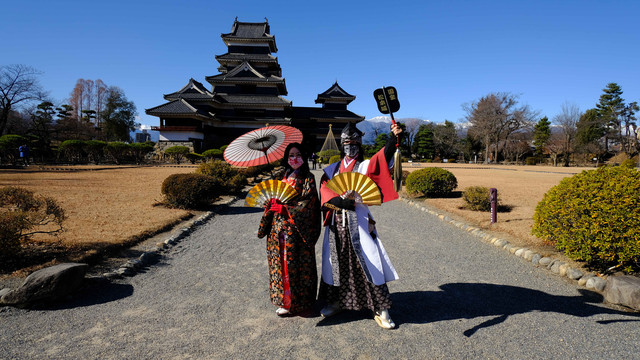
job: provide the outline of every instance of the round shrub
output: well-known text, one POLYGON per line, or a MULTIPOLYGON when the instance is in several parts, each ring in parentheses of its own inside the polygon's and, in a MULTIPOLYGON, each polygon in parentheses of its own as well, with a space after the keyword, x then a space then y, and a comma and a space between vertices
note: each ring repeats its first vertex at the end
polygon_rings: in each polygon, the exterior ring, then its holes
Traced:
POLYGON ((188 160, 193 164, 200 161, 204 158, 203 155, 193 152, 190 153, 186 155, 187 160, 188 160))
POLYGON ((172 146, 164 150, 164 155, 168 156, 178 164, 180 164, 183 158, 184 158, 190 153, 190 149, 186 146, 176 145, 178 146, 172 146))
POLYGON ((337 162, 339 162, 341 159, 340 155, 334 155, 330 157, 328 161, 329 164, 337 162))
POLYGON ((479 211, 491 211, 490 192, 489 188, 480 186, 471 186, 466 189, 463 193, 463 199, 465 202, 465 207, 470 210, 479 211))
POLYGON ((199 165, 196 171, 196 173, 209 176, 214 176, 224 180, 229 179, 236 175, 239 171, 224 161, 218 160, 211 160, 213 161, 208 161, 199 165))
POLYGON ((530 156, 525 159, 525 165, 536 165, 538 163, 538 159, 539 158, 530 156))
POLYGON ((202 155, 206 160, 217 159, 222 159, 223 157, 223 151, 219 149, 210 149, 203 152, 202 155))
POLYGON ((434 167, 430 168, 426 168, 414 171, 409 174, 406 181, 406 189, 410 194, 432 196, 445 196, 451 193, 457 186, 457 178, 449 171, 441 168, 434 167))
POLYGON ((221 185, 216 178, 200 174, 190 173, 185 174, 175 174, 171 175, 164 180, 161 187, 161 193, 164 195, 166 203, 174 207, 186 209, 197 209, 205 207, 209 205, 219 197, 221 185))
POLYGON ((549 190, 538 204, 534 214, 533 234, 552 244, 572 259, 584 261, 596 269, 603 270, 611 266, 617 266, 628 272, 636 272, 640 270, 640 184, 640 173, 634 169, 623 167, 613 167, 607 166, 594 170, 586 171, 563 180, 556 186, 549 190))

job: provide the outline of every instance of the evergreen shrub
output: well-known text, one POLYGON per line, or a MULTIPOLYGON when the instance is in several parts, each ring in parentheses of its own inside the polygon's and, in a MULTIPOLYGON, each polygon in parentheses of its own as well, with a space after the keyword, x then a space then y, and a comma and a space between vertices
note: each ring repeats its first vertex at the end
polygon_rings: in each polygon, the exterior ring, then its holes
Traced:
POLYGON ((203 161, 201 160, 205 157, 203 155, 193 152, 186 154, 187 161, 188 160, 193 164, 194 164, 199 161, 203 161))
POLYGON ((213 160, 200 164, 196 171, 197 174, 199 174, 215 178, 219 182, 221 189, 221 194, 234 194, 240 192, 247 182, 246 179, 247 176, 244 170, 239 170, 233 167, 224 161, 220 160, 213 160))
POLYGON ((168 156, 178 164, 180 164, 183 158, 184 158, 190 153, 190 149, 186 146, 176 145, 178 146, 172 146, 164 150, 164 154, 168 156))
POLYGON ((539 158, 530 156, 525 159, 525 165, 536 165, 538 163, 538 159, 539 158))
POLYGON ((617 266, 627 272, 639 272, 640 264, 640 172, 630 168, 605 166, 594 170, 586 171, 563 180, 556 186, 549 190, 538 204, 534 214, 533 234, 550 243, 573 259, 586 262, 592 267, 603 270, 611 266, 617 266))
POLYGON ((457 186, 457 178, 449 171, 441 168, 433 167, 431 168, 426 168, 414 171, 409 174, 406 180, 406 186, 407 192, 413 195, 425 195, 430 197, 439 196, 445 196, 451 193, 457 186))
POLYGON ((328 164, 331 158, 332 157, 336 155, 340 156, 340 150, 330 149, 328 150, 320 151, 318 154, 319 158, 324 164, 328 164))
POLYGON ((465 202, 465 208, 476 211, 491 211, 490 192, 489 188, 481 186, 469 186, 463 193, 463 199, 465 202))
POLYGON ((175 174, 171 175, 164 180, 161 187, 161 192, 164 196, 167 204, 174 207, 186 209, 197 209, 205 207, 209 205, 221 195, 220 191, 222 188, 218 178, 194 173, 189 173, 185 174, 175 174))
POLYGON ((334 155, 330 157, 328 161, 329 164, 337 162, 339 162, 341 159, 340 155, 334 155))
POLYGON ((635 168, 637 164, 636 161, 635 161, 631 159, 627 159, 623 161, 622 162, 620 165, 621 167, 634 168, 635 168))
POLYGON ((202 155, 206 160, 217 159, 222 159, 223 157, 223 151, 219 149, 210 149, 203 152, 202 155))

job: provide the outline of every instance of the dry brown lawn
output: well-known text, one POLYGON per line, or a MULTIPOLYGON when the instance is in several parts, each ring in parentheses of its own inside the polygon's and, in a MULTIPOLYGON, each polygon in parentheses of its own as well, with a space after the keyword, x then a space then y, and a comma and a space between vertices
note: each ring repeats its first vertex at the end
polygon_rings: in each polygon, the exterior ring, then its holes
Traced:
POLYGON ((62 256, 58 250, 68 248, 76 258, 82 258, 81 253, 94 253, 114 245, 131 243, 144 236, 155 232, 190 216, 190 212, 156 205, 162 200, 161 189, 162 181, 170 174, 192 172, 196 169, 192 166, 153 167, 113 166, 87 166, 59 167, 52 171, 39 170, 35 166, 24 170, 0 170, 0 186, 20 186, 55 199, 66 212, 67 219, 64 223, 65 231, 57 238, 46 236, 34 237, 33 248, 37 251, 45 250, 54 254, 36 261, 54 262, 58 260, 74 260, 72 259, 51 259, 62 256), (47 243, 55 244, 55 248, 42 246, 47 243))
MULTIPOLYGON (((0 170, 0 186, 17 185, 54 198, 66 211, 67 219, 64 224, 66 231, 57 239, 44 236, 37 237, 31 244, 32 252, 49 252, 48 256, 34 257, 31 262, 52 263, 59 261, 83 259, 83 254, 95 254, 110 246, 129 245, 168 226, 175 225, 192 214, 188 211, 168 208, 157 204, 163 199, 160 190, 162 181, 171 174, 193 172, 194 166, 159 166, 153 167, 117 166, 77 166, 53 169, 0 170)), ((457 192, 474 185, 498 188, 500 203, 511 208, 509 212, 498 212, 498 223, 490 225, 490 213, 465 210, 463 198, 416 199, 468 223, 487 229, 505 234, 514 243, 539 249, 550 248, 530 234, 535 207, 547 190, 559 183, 562 178, 578 173, 589 168, 570 168, 535 166, 490 166, 470 164, 414 164, 404 163, 402 169, 412 171, 427 166, 442 167, 452 172, 458 180, 457 192)), ((0 266, 0 274, 8 272, 0 266)), ((31 264, 30 270, 38 266, 31 264)))
POLYGON ((550 188, 556 185, 564 178, 593 168, 538 166, 519 166, 442 163, 443 164, 427 163, 417 164, 403 163, 403 170, 412 171, 426 167, 440 167, 452 172, 458 180, 458 188, 454 190, 461 192, 471 186, 484 186, 490 188, 496 188, 498 192, 499 203, 511 209, 497 213, 497 223, 491 224, 490 212, 473 211, 464 209, 465 204, 462 197, 417 199, 433 207, 443 210, 458 219, 485 229, 505 234, 509 241, 520 246, 526 246, 543 251, 552 251, 552 248, 531 234, 531 229, 533 225, 533 216, 536 206, 550 188))

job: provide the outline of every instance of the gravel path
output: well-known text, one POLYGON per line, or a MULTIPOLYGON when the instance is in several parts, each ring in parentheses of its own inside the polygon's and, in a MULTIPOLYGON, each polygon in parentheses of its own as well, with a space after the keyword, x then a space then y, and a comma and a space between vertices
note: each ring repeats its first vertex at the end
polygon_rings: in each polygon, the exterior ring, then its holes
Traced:
MULTIPOLYGON (((379 328, 368 312, 345 312, 327 320, 318 316, 278 318, 268 298, 268 279, 264 239, 256 237, 261 210, 242 207, 241 200, 219 209, 218 214, 165 254, 160 262, 133 277, 89 286, 72 300, 56 308, 25 310, 8 307, 0 308, 0 359, 206 359, 229 358, 256 359, 275 358, 328 359, 430 358, 511 359, 574 358, 591 359, 614 358, 640 358, 640 317, 598 303, 598 295, 579 288, 570 281, 533 266, 528 261, 508 254, 455 227, 400 201, 395 201, 372 210, 385 246, 401 278, 389 284, 394 306, 390 312, 398 328, 390 331, 379 328)), ((321 243, 315 250, 320 256, 321 243)))

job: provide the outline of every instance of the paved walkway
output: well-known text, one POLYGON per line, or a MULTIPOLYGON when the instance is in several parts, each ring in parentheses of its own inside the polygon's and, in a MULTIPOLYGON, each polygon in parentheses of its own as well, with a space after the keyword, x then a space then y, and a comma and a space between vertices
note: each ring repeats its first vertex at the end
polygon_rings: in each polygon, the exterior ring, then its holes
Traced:
MULTIPOLYGON (((268 296, 268 279, 264 239, 256 237, 261 210, 243 207, 241 200, 217 210, 218 214, 165 254, 159 263, 133 277, 110 283, 90 286, 72 300, 56 308, 32 310, 0 308, 0 359, 212 359, 225 358, 258 359, 273 358, 298 359, 416 359, 485 358, 518 359, 568 358, 594 359, 613 358, 640 358, 640 317, 602 305, 598 295, 576 287, 574 283, 533 266, 523 259, 512 256, 455 227, 400 201, 395 201, 372 209, 384 244, 401 278, 389 284, 394 304, 391 314, 399 328, 390 331, 379 328, 368 312, 346 312, 327 320, 318 316, 278 318, 268 296)), ((319 259, 321 243, 315 248, 319 259)))

